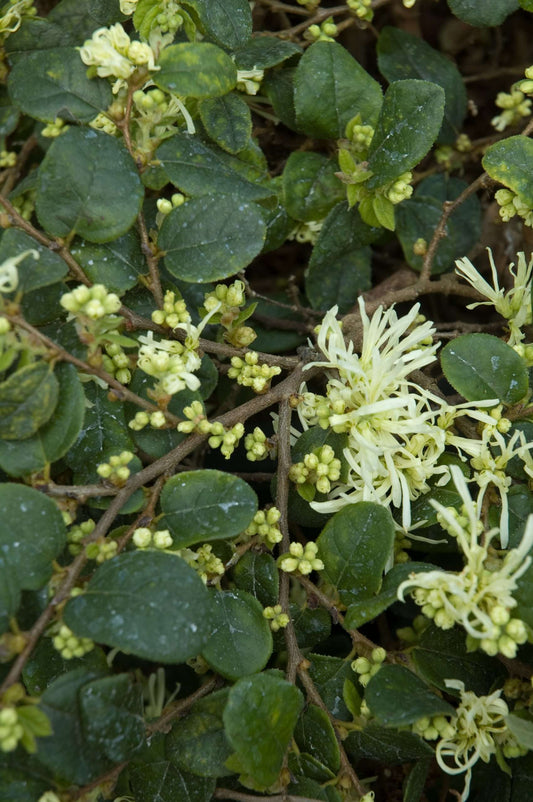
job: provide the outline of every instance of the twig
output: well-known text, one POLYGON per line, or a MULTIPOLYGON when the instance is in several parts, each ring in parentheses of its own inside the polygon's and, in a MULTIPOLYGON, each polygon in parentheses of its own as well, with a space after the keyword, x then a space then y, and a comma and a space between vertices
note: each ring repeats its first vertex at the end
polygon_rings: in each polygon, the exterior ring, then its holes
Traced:
POLYGON ((2 195, 7 197, 15 185, 31 152, 37 145, 37 138, 33 133, 25 142, 18 155, 16 163, 14 167, 8 169, 6 179, 2 189, 2 195))

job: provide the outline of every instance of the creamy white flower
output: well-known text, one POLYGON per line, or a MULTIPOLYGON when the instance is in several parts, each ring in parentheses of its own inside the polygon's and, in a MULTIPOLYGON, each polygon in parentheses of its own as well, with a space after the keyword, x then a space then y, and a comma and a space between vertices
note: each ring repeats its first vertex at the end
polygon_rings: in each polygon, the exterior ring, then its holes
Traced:
POLYGON ((18 274, 17 265, 27 257, 31 255, 34 260, 39 260, 40 256, 39 252, 34 249, 30 249, 21 253, 14 257, 10 257, 0 264, 0 293, 8 293, 14 291, 18 286, 19 279, 18 274))
POLYGON ((119 22, 107 28, 100 28, 93 32, 91 39, 85 41, 83 45, 79 50, 82 61, 89 66, 95 66, 98 77, 114 77, 118 79, 113 88, 115 93, 132 74, 138 66, 145 65, 151 71, 158 69, 155 64, 155 53, 148 44, 137 41, 132 41, 119 22))
POLYGON ((507 291, 499 286, 497 271, 490 248, 487 248, 491 268, 492 280, 492 286, 485 280, 466 257, 456 260, 456 272, 481 294, 489 300, 473 303, 466 306, 469 310, 481 305, 492 305, 500 315, 508 320, 510 333, 509 344, 512 346, 521 342, 524 338, 522 327, 532 322, 531 301, 531 293, 533 270, 533 256, 527 264, 525 254, 521 252, 517 254, 517 266, 514 272, 514 262, 509 265, 508 270, 513 279, 513 287, 507 291))

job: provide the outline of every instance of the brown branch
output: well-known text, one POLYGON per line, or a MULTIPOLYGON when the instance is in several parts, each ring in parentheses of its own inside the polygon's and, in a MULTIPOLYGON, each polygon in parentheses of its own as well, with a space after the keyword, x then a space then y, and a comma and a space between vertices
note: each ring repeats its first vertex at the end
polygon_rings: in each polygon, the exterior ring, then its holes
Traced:
POLYGON ((27 139, 19 152, 15 166, 6 171, 7 174, 5 182, 3 185, 1 194, 5 197, 11 192, 21 174, 23 168, 28 158, 32 151, 37 145, 37 137, 33 134, 27 139))
POLYGON ((142 247, 142 251, 145 256, 149 272, 150 282, 150 290, 153 295, 158 308, 162 308, 163 304, 163 295, 158 267, 159 258, 155 254, 151 243, 149 237, 143 212, 141 211, 138 216, 138 224, 141 237, 142 247))

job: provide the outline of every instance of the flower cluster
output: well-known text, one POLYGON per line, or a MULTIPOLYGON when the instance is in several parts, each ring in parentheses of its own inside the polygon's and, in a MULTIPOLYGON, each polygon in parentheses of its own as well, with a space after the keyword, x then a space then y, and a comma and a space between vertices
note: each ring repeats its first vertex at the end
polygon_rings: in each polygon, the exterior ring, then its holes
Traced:
POLYGON ((133 419, 129 421, 128 426, 135 431, 141 431, 145 426, 149 425, 156 429, 163 428, 166 424, 166 419, 164 413, 160 410, 150 413, 143 411, 138 411, 135 415, 133 419))
POLYGON ((486 532, 480 519, 480 505, 473 501, 461 470, 453 465, 450 470, 463 503, 460 511, 445 507, 431 499, 431 503, 437 511, 440 524, 456 540, 465 560, 465 566, 461 572, 437 570, 413 574, 398 587, 398 598, 403 601, 405 592, 409 591, 426 616, 442 629, 449 629, 457 623, 463 626, 467 634, 468 649, 480 649, 493 656, 499 653, 514 659, 519 645, 525 643, 528 637, 527 628, 521 619, 511 617, 511 611, 517 604, 512 594, 517 587, 517 581, 532 563, 529 553, 533 545, 533 516, 529 517, 520 546, 509 550, 502 559, 489 551, 491 541, 498 533, 497 527, 486 532))
POLYGON ((191 347, 176 340, 155 340, 152 332, 150 330, 147 335, 142 335, 138 338, 142 345, 139 349, 138 367, 144 372, 158 380, 153 392, 155 397, 162 397, 166 395, 173 395, 184 389, 197 390, 200 385, 200 379, 194 374, 201 367, 201 359, 194 347, 197 343, 193 342, 191 347))
POLYGON ((290 620, 289 616, 285 613, 282 612, 282 607, 279 605, 265 607, 263 611, 263 616, 269 621, 270 627, 274 633, 287 626, 290 620))
POLYGON ((347 0, 347 4, 349 8, 359 19, 370 22, 372 21, 373 17, 372 0, 347 0))
POLYGON ((531 113, 531 100, 517 87, 512 87, 510 93, 498 92, 495 102, 496 106, 502 109, 502 113, 494 117, 491 121, 491 125, 498 131, 504 131, 509 125, 515 125, 520 122, 522 118, 529 116, 531 113))
POLYGON ((65 659, 79 658, 91 651, 94 647, 94 642, 87 638, 81 638, 75 635, 65 624, 61 624, 58 633, 52 639, 53 646, 61 655, 65 659))
POLYGON ((200 310, 200 314, 209 317, 213 323, 219 323, 225 329, 224 338, 231 344, 238 348, 248 347, 257 336, 251 327, 242 325, 256 309, 256 303, 242 310, 246 300, 244 283, 238 280, 229 285, 218 284, 213 291, 206 294, 204 300, 204 305, 200 310))
POLYGON ((84 285, 80 285, 73 290, 62 295, 60 299, 61 306, 74 316, 86 317, 92 320, 98 320, 103 318, 108 315, 113 315, 120 309, 121 303, 120 298, 114 293, 109 292, 103 284, 96 284, 89 288, 84 285))
POLYGON ((282 534, 278 526, 281 515, 280 510, 273 506, 265 510, 260 510, 255 513, 254 517, 244 533, 249 538, 256 536, 260 537, 265 545, 270 549, 275 545, 282 541, 282 534))
POLYGON ((133 532, 132 540, 137 549, 143 549, 152 548, 160 550, 167 550, 172 546, 173 540, 169 530, 157 530, 153 532, 149 527, 139 527, 133 532))
POLYGON ((208 440, 209 446, 214 449, 219 448, 222 454, 228 459, 238 445, 244 433, 244 426, 241 422, 228 429, 224 427, 222 423, 216 421, 211 424, 211 435, 208 440))
POLYGON ((253 432, 246 435, 244 443, 246 451, 246 458, 252 462, 259 461, 267 458, 273 447, 266 434, 260 429, 262 428, 255 426, 253 432))
POLYGON ((335 453, 332 447, 327 444, 304 456, 303 461, 291 465, 289 472, 289 479, 297 484, 299 493, 307 500, 313 500, 316 491, 326 494, 331 491, 331 483, 339 480, 341 469, 341 461, 335 457, 335 453))
POLYGON ((272 378, 281 373, 281 368, 277 366, 271 366, 265 363, 259 363, 259 358, 257 352, 249 351, 245 354, 243 359, 236 356, 231 358, 231 366, 228 372, 228 376, 237 380, 238 385, 250 387, 257 393, 262 393, 268 390, 272 378))
POLYGON ((155 55, 152 49, 148 44, 137 41, 132 41, 119 22, 107 28, 100 28, 93 32, 91 39, 85 41, 80 49, 80 57, 85 64, 95 68, 95 74, 101 77, 112 77, 119 79, 114 83, 113 91, 117 92, 138 67, 142 66, 151 71, 158 69, 155 64, 155 55))
POLYGON ((298 542, 291 542, 289 549, 289 553, 281 555, 278 559, 278 564, 281 570, 288 573, 298 572, 304 575, 308 575, 313 571, 321 571, 324 567, 324 563, 317 557, 318 547, 315 542, 309 541, 304 546, 298 542))
POLYGON ((329 17, 319 25, 317 24, 310 25, 304 36, 311 41, 334 41, 336 36, 338 35, 338 27, 334 22, 333 17, 329 17))
POLYGON ((303 222, 298 222, 294 228, 289 233, 287 237, 288 240, 295 240, 300 243, 309 243, 313 245, 316 243, 319 235, 324 223, 323 219, 319 220, 314 220, 303 222))
POLYGON ((17 711, 14 706, 7 706, 0 709, 0 750, 3 752, 11 752, 15 750, 24 734, 24 730, 18 719, 17 711))
POLYGON ((176 298, 175 292, 168 290, 165 294, 163 302, 163 309, 153 311, 151 317, 153 322, 167 328, 174 329, 184 323, 188 323, 191 319, 184 300, 180 297, 176 298))
POLYGON ((37 14, 37 10, 33 4, 33 0, 12 0, 9 4, 2 9, 3 13, 0 17, 0 41, 2 44, 9 35, 19 29, 23 19, 32 17, 37 14))
POLYGON ((523 219, 526 226, 533 227, 533 210, 529 202, 524 199, 520 194, 506 188, 498 190, 495 194, 495 199, 499 207, 499 214, 503 221, 507 222, 517 215, 523 219))
POLYGON ((96 471, 99 476, 117 486, 123 486, 130 476, 130 470, 127 466, 133 459, 135 455, 131 452, 126 450, 117 455, 112 455, 107 462, 102 463, 98 465, 96 471))
POLYGON ((351 668, 358 676, 359 683, 365 687, 373 676, 378 672, 387 656, 385 649, 381 647, 377 647, 372 650, 370 657, 357 657, 351 664, 351 668))
POLYGON ((237 79, 236 88, 240 91, 252 96, 257 94, 264 76, 264 70, 255 68, 247 70, 237 70, 237 79))
POLYGON ((124 384, 129 384, 132 377, 130 367, 130 360, 120 345, 112 342, 105 345, 105 352, 102 357, 102 367, 118 381, 124 384))
POLYGON ((225 570, 224 564, 213 552, 211 544, 203 544, 198 550, 194 551, 187 548, 182 549, 176 552, 185 562, 197 572, 204 583, 216 581, 224 574, 225 570))
POLYGON ((89 544, 85 548, 85 553, 88 559, 93 560, 98 564, 101 564, 110 559, 116 556, 118 548, 118 544, 116 540, 110 540, 103 537, 89 544))
POLYGON ((70 528, 67 534, 68 550, 72 555, 76 555, 80 553, 82 549, 81 543, 86 537, 92 533, 96 525, 95 521, 92 518, 70 528))

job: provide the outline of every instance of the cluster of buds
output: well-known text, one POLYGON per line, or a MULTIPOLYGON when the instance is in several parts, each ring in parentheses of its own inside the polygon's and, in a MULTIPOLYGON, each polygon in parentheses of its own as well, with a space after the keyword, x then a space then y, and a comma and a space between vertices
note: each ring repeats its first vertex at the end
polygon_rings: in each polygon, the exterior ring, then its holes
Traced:
POLYGON ((212 429, 212 424, 207 419, 202 401, 195 400, 190 406, 184 406, 183 413, 188 420, 182 421, 177 425, 177 431, 188 434, 195 431, 201 434, 210 434, 212 429))
POLYGON ((0 153, 0 168, 6 168, 15 166, 17 158, 17 154, 13 151, 1 150, 0 153))
POLYGON ((238 423, 229 429, 225 428, 222 423, 216 421, 211 424, 211 435, 208 440, 209 446, 214 449, 218 448, 227 460, 233 453, 244 433, 244 424, 238 423))
POLYGON ((280 366, 270 366, 265 363, 259 363, 259 358, 257 352, 249 351, 242 358, 235 356, 231 358, 231 366, 228 372, 228 376, 237 380, 238 384, 244 386, 251 387, 255 393, 264 393, 270 386, 271 379, 282 372, 280 366))
POLYGON ((24 734, 24 729, 19 721, 17 711, 14 706, 7 706, 0 709, 0 750, 5 753, 14 751, 17 747, 24 734))
POLYGON ((89 544, 85 548, 85 553, 88 559, 93 560, 98 564, 101 564, 110 559, 116 556, 118 548, 118 543, 114 540, 110 540, 103 537, 89 544))
POLYGON ((212 323, 220 323, 225 330, 224 338, 231 344, 239 348, 248 347, 257 336, 251 327, 242 325, 255 310, 257 304, 252 304, 245 309, 241 309, 246 302, 245 291, 245 286, 242 281, 238 280, 229 285, 218 284, 213 291, 206 294, 204 300, 204 304, 200 311, 202 315, 209 314, 212 323))
POLYGON ((295 227, 291 230, 287 236, 287 240, 294 240, 302 244, 308 243, 312 245, 316 244, 319 235, 324 223, 324 219, 301 222, 298 222, 295 227))
POLYGON ((336 36, 338 35, 338 27, 334 22, 333 17, 329 17, 319 25, 315 24, 311 25, 307 30, 304 35, 305 38, 313 42, 318 41, 334 41, 336 36))
POLYGON ((280 511, 277 507, 273 506, 264 510, 260 510, 255 513, 254 517, 244 533, 248 538, 259 536, 265 545, 270 549, 276 544, 282 541, 282 534, 278 526, 281 515, 280 511))
POLYGON ((152 392, 154 396, 159 398, 177 393, 184 389, 197 390, 200 385, 200 381, 194 373, 201 367, 201 360, 195 348, 196 342, 191 347, 176 340, 167 340, 155 341, 151 331, 146 335, 142 335, 138 338, 142 345, 139 350, 138 367, 144 372, 158 380, 152 392))
POLYGON ((304 456, 303 461, 291 465, 289 472, 289 479, 297 484, 298 491, 307 501, 312 501, 315 495, 315 491, 325 494, 329 493, 331 489, 331 483, 340 480, 341 464, 339 459, 335 457, 335 453, 332 447, 327 444, 304 456))
POLYGON ((31 188, 17 195, 12 201, 14 207, 18 213, 24 220, 29 221, 33 214, 35 208, 36 190, 35 188, 31 188))
POLYGON ((70 528, 67 534, 68 549, 71 555, 78 555, 82 549, 82 542, 86 537, 92 533, 96 525, 95 521, 93 519, 89 519, 70 528))
POLYGON ((273 445, 261 428, 256 426, 252 433, 247 434, 245 438, 244 444, 246 451, 246 457, 250 462, 260 461, 266 458, 273 449, 273 445))
POLYGON ((373 17, 372 0, 347 0, 347 4, 350 10, 360 19, 368 22, 372 21, 373 17))
POLYGON ((424 717, 413 723, 411 728, 413 732, 426 740, 431 741, 442 738, 447 739, 453 738, 456 729, 444 715, 438 715, 431 717, 424 717))
POLYGON ((77 637, 65 624, 61 624, 58 633, 52 639, 53 646, 61 655, 65 659, 79 658, 91 651, 94 647, 94 643, 91 639, 77 637))
POLYGON ((105 352, 102 356, 102 367, 118 381, 124 384, 129 384, 132 377, 130 367, 130 362, 129 358, 122 348, 118 343, 109 343, 104 346, 105 352))
POLYGON ((285 613, 282 612, 282 606, 278 604, 277 605, 264 608, 263 613, 264 618, 268 620, 272 631, 276 632, 287 626, 290 620, 289 616, 285 613))
POLYGON ((394 550, 394 564, 402 564, 408 562, 410 559, 409 555, 406 549, 410 548, 412 544, 411 540, 407 537, 404 529, 397 529, 395 533, 394 550))
POLYGON ((495 199, 499 207, 499 214, 503 221, 507 222, 517 215, 522 218, 527 226, 533 227, 533 210, 527 202, 520 195, 509 189, 499 189, 495 194, 495 199))
POLYGON ((349 150, 352 155, 357 158, 363 160, 367 158, 369 149, 375 132, 374 126, 362 124, 362 119, 360 113, 348 122, 345 131, 346 138, 349 142, 349 150))
POLYGON ((109 458, 108 462, 102 463, 97 466, 97 474, 102 478, 119 487, 124 485, 130 476, 130 470, 127 466, 133 460, 134 456, 132 452, 125 450, 119 454, 113 455, 109 458))
POLYGON ((109 113, 101 112, 88 124, 94 129, 108 134, 112 136, 118 136, 119 130, 114 121, 107 115, 109 113))
POLYGON ((498 131, 503 131, 509 126, 518 124, 522 118, 529 116, 531 113, 531 100, 527 98, 520 88, 512 86, 510 93, 498 92, 495 102, 496 106, 503 109, 502 113, 494 117, 491 121, 491 125, 498 131))
POLYGON ((73 290, 62 295, 60 301, 61 306, 74 316, 79 317, 85 317, 91 320, 99 320, 109 315, 113 315, 120 309, 121 303, 120 298, 114 293, 110 293, 103 284, 96 284, 91 287, 80 285, 73 290))
POLYGON ((224 574, 225 568, 223 562, 213 553, 211 544, 203 544, 198 550, 194 551, 187 548, 175 552, 186 561, 185 562, 197 572, 204 583, 216 581, 224 574))
POLYGON ((373 676, 378 672, 387 656, 385 649, 381 647, 377 647, 372 650, 370 657, 357 657, 351 664, 351 668, 358 676, 358 681, 364 688, 373 676))
POLYGON ((303 575, 307 575, 314 571, 321 571, 324 567, 324 563, 317 557, 318 547, 314 541, 308 541, 305 546, 298 542, 292 542, 289 547, 289 553, 281 555, 278 559, 278 565, 282 571, 289 573, 298 572, 303 575))
POLYGON ((144 411, 138 411, 133 419, 129 421, 128 426, 135 431, 139 431, 149 425, 156 429, 162 429, 166 424, 166 419, 164 414, 160 409, 151 413, 144 411))
POLYGON ((191 319, 184 300, 180 297, 176 298, 176 293, 170 290, 165 293, 162 310, 156 310, 151 314, 152 321, 158 325, 173 329, 184 323, 188 323, 191 319))
POLYGON ((157 530, 153 532, 149 527, 139 527, 133 532, 132 540, 137 549, 143 549, 151 548, 161 550, 167 550, 172 546, 173 540, 169 530, 157 530))
POLYGON ((56 138, 67 131, 70 126, 61 118, 57 117, 52 123, 48 123, 41 131, 41 135, 46 138, 56 138))
MULTIPOLYGON (((158 199, 156 203, 158 211, 156 218, 156 223, 159 227, 164 219, 172 210, 181 206, 185 203, 186 199, 185 195, 180 192, 172 193, 171 199, 163 198, 158 199)), ((165 297, 165 303, 167 300, 166 296, 170 294, 168 290, 165 297)), ((174 327, 170 323, 166 323, 172 328, 174 327)), ((169 310, 171 314, 175 310, 169 310)), ((182 306, 185 307, 184 301, 182 306)), ((165 325, 164 321, 161 325, 165 325)))

